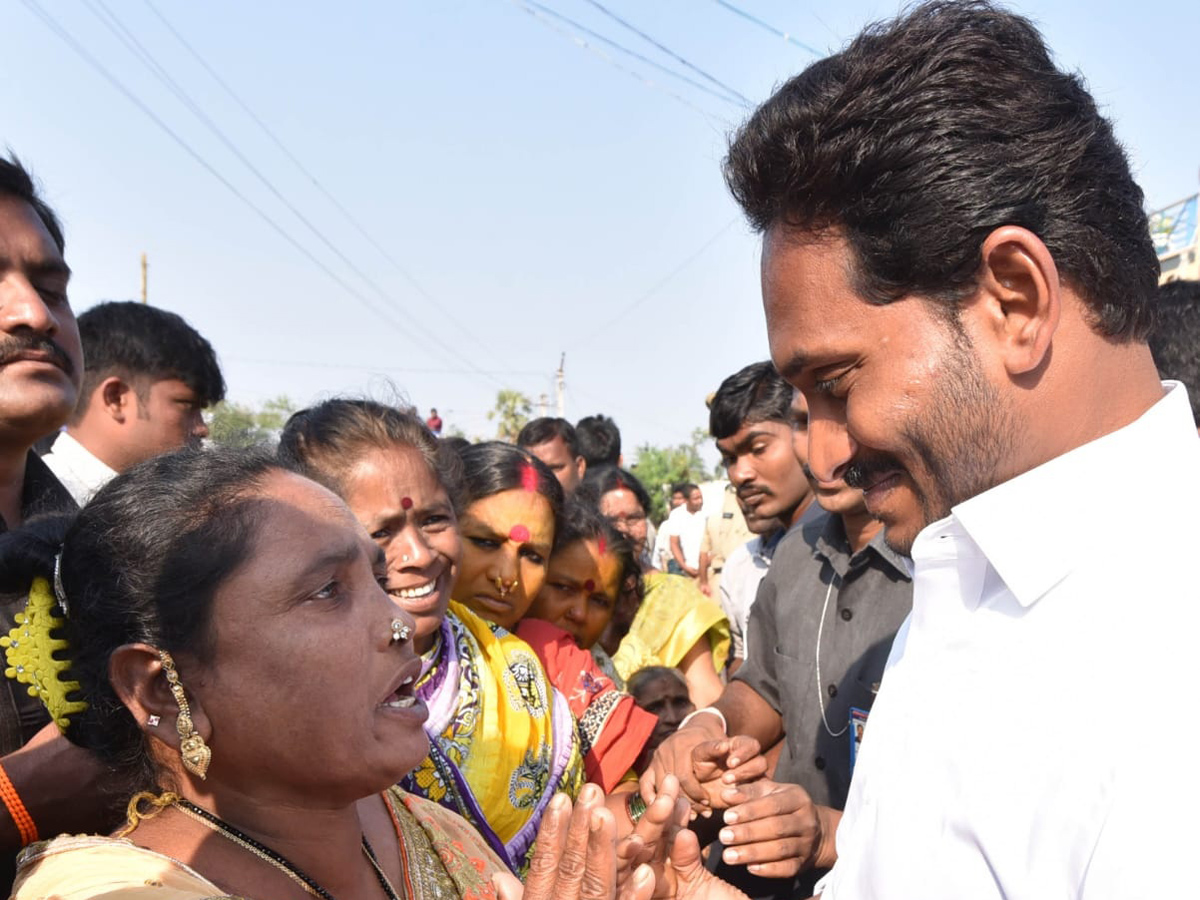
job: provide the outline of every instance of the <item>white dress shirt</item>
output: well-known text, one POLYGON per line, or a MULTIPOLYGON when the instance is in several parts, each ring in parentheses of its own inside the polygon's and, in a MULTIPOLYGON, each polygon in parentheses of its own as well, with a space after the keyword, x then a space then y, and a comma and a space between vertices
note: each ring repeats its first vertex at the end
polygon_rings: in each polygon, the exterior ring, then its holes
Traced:
POLYGON ((1168 393, 1137 421, 964 502, 920 533, 913 547, 914 590, 912 615, 898 633, 864 738, 837 839, 839 862, 819 886, 824 900, 1046 898, 1131 898, 1200 896, 1195 864, 1200 804, 1200 766, 1191 758, 1198 730, 1194 704, 1200 625, 1200 588, 1189 556, 1200 547, 1200 441, 1183 386, 1167 383, 1168 393))
POLYGON ((57 437, 43 460, 80 506, 84 506, 93 494, 116 475, 116 471, 96 457, 64 430, 57 437))
POLYGON ((719 601, 729 620, 732 645, 730 658, 747 659, 746 637, 749 615, 760 584, 769 569, 774 551, 784 533, 781 529, 767 536, 769 541, 764 549, 763 535, 756 536, 733 551, 725 561, 719 585, 719 601))

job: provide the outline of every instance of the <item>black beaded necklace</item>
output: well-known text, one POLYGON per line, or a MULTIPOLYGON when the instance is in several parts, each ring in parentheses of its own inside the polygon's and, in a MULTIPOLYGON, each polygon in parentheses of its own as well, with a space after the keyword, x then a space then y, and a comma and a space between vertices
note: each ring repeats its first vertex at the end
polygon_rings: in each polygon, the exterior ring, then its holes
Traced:
MULTIPOLYGON (((270 849, 212 813, 180 797, 174 802, 180 811, 210 828, 239 846, 282 871, 309 893, 324 900, 336 900, 331 894, 309 876, 283 856, 270 849)), ((402 900, 391 884, 379 863, 372 847, 364 834, 362 838, 362 850, 375 872, 378 881, 390 900, 402 900)))

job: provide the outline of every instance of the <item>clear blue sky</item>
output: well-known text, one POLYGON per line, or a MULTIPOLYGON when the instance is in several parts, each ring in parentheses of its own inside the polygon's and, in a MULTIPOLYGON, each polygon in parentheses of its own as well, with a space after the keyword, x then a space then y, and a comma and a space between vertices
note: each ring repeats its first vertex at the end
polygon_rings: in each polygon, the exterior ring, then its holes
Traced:
MULTIPOLYGON (((261 218, 51 30, 26 0, 11 0, 3 6, 5 49, 0 55, 0 139, 33 168, 66 223, 75 307, 138 294, 140 253, 149 253, 151 302, 181 313, 215 344, 234 400, 253 403, 284 393, 301 404, 344 392, 389 397, 392 387, 473 436, 493 433, 485 416, 500 386, 553 396, 552 373, 565 350, 568 418, 604 410, 621 424, 626 445, 678 443, 707 420, 702 398, 728 373, 767 354, 757 273, 758 241, 744 225, 719 176, 727 133, 747 111, 585 35, 584 27, 718 92, 714 84, 648 43, 586 0, 541 0, 575 25, 511 0, 409 0, 356 4, 143 0, 41 0, 36 4, 216 171, 343 282, 339 284, 261 218), (313 232, 141 62, 144 50, 319 234, 313 232), (165 18, 310 173, 301 172, 168 29, 165 18), (358 221, 368 240, 313 183, 312 177, 358 221)), ((1028 2, 1013 5, 1039 22, 1063 66, 1081 69, 1129 150, 1150 206, 1164 205, 1197 190, 1200 132, 1196 88, 1200 3, 1028 2)), ((710 0, 603 0, 603 6, 754 103, 816 57, 710 0)), ((895 14, 897 5, 882 2, 733 0, 733 4, 821 52, 838 48, 866 22, 895 14)))

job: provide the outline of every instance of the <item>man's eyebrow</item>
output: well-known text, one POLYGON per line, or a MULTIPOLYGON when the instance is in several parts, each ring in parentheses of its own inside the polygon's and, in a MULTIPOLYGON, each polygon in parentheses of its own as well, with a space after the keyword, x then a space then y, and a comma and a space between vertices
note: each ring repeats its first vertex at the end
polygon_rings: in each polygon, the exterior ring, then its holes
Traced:
POLYGON ((809 361, 807 357, 800 353, 794 353, 782 366, 778 368, 779 373, 785 380, 790 381, 795 378, 798 378, 809 365, 809 361))

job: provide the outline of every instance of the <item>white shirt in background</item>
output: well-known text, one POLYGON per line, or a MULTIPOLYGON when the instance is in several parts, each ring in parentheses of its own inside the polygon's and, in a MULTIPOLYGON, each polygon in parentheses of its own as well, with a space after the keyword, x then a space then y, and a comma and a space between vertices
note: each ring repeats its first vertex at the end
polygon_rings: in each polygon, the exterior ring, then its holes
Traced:
POLYGON ((80 506, 84 506, 91 496, 116 475, 116 471, 96 457, 64 430, 57 437, 43 460, 80 506))

